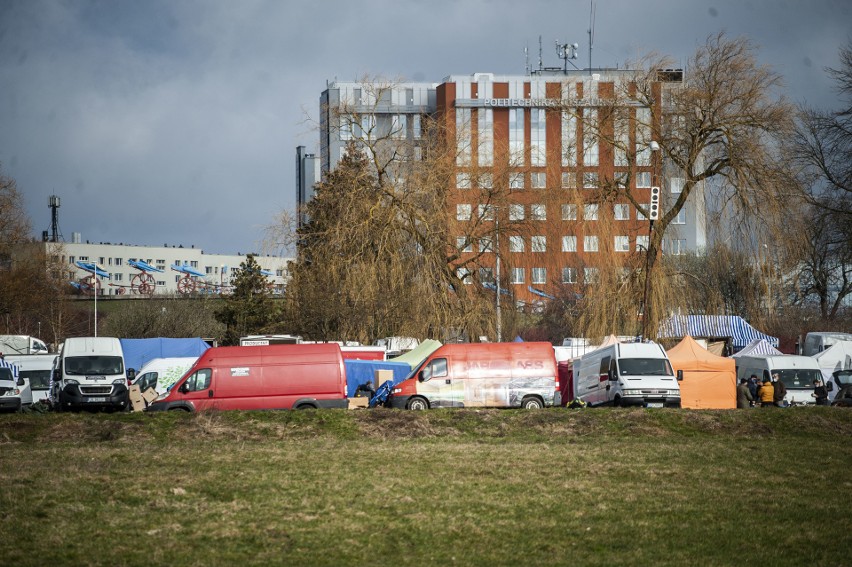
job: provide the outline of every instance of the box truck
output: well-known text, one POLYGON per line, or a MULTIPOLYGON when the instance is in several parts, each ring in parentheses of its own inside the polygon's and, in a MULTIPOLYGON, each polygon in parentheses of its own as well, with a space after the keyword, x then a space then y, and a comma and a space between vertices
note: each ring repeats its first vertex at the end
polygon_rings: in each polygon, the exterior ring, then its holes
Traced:
POLYGON ((46 354, 49 352, 46 344, 38 338, 26 335, 0 335, 0 351, 3 355, 20 354, 46 354))
POLYGON ((387 403, 390 407, 402 409, 422 409, 448 407, 540 408, 561 405, 554 348, 549 343, 537 342, 446 344, 434 351, 405 380, 394 386, 387 403))
POLYGON ((788 390, 784 399, 789 405, 806 405, 815 404, 815 399, 812 395, 814 391, 814 381, 823 379, 819 362, 811 356, 787 355, 768 355, 764 356, 745 356, 736 358, 737 380, 746 379, 755 374, 761 382, 765 379, 770 379, 776 372, 788 390))
POLYGON ((129 400, 127 380, 135 378, 135 370, 125 368, 122 348, 119 339, 110 337, 75 337, 66 339, 59 354, 53 377, 54 381, 52 399, 57 408, 61 410, 100 409, 115 411, 129 409, 129 400))
POLYGON ((340 348, 336 343, 315 344, 287 344, 260 346, 215 347, 206 351, 168 393, 152 403, 146 411, 182 410, 191 412, 214 409, 223 410, 259 410, 274 409, 347 408, 345 368, 340 348))
POLYGON ((680 387, 662 345, 651 343, 618 343, 605 346, 586 354, 573 362, 573 380, 574 396, 593 406, 681 407, 680 387))

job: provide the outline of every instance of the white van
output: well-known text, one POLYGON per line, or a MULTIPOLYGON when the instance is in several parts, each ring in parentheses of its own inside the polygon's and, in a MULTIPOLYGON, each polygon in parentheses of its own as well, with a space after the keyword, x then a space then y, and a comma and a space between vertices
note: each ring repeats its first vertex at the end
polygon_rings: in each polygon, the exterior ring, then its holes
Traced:
POLYGON ((19 368, 21 377, 29 381, 29 387, 31 391, 32 399, 33 404, 42 401, 49 401, 50 395, 50 383, 51 373, 57 354, 31 354, 29 355, 9 355, 4 358, 8 361, 15 364, 19 368))
POLYGON ((0 411, 8 411, 17 412, 22 410, 32 404, 32 395, 30 390, 29 383, 25 378, 21 377, 17 366, 7 361, 0 361, 0 411))
POLYGON ((839 332, 811 332, 806 335, 801 354, 805 356, 813 356, 829 348, 840 341, 852 341, 852 334, 839 332))
POLYGON ((814 391, 814 380, 822 380, 822 373, 818 361, 810 356, 788 355, 768 355, 752 357, 748 356, 736 358, 737 380, 747 379, 752 375, 756 375, 761 383, 765 379, 771 379, 773 374, 778 373, 787 390, 785 401, 790 405, 796 405, 815 404, 815 399, 812 395, 814 391))
POLYGON ((135 379, 132 383, 139 386, 141 393, 153 387, 159 395, 165 394, 192 366, 197 361, 198 357, 173 357, 169 358, 156 358, 149 361, 139 370, 135 379))
POLYGON ((680 407, 681 402, 679 385, 664 349, 657 343, 615 343, 601 348, 584 355, 575 361, 573 366, 574 380, 574 396, 593 406, 601 405, 656 407, 680 407))
POLYGON ((61 350, 54 373, 53 401, 60 410, 96 409, 123 410, 129 409, 129 394, 127 381, 136 377, 133 369, 125 369, 123 351, 119 339, 104 337, 76 337, 66 339, 61 350))

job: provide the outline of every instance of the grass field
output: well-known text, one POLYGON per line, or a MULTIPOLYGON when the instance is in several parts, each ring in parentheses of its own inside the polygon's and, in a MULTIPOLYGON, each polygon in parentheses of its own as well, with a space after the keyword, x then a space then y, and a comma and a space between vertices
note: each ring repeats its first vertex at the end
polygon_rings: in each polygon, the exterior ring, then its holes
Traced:
POLYGON ((849 565, 852 561, 852 510, 848 496, 852 487, 852 410, 823 407, 737 411, 638 410, 437 410, 417 413, 387 410, 173 414, 24 414, 0 416, 0 529, 3 565, 236 565, 522 565, 849 565))

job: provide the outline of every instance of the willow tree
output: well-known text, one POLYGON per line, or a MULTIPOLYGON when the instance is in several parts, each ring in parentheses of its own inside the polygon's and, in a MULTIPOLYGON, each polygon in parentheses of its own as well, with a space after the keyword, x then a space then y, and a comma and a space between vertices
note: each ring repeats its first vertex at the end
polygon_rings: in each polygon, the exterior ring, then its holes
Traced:
MULTIPOLYGON (((375 118, 378 109, 363 105, 335 109, 339 122, 354 137, 338 165, 315 188, 315 196, 299 214, 308 221, 297 230, 297 261, 289 268, 292 277, 287 288, 287 321, 293 330, 314 339, 370 341, 378 337, 396 335, 440 338, 494 336, 494 293, 479 285, 488 282, 493 265, 497 212, 509 209, 505 202, 509 180, 508 168, 466 169, 468 177, 478 192, 478 207, 461 220, 450 197, 452 188, 459 184, 457 161, 459 152, 470 151, 455 144, 456 132, 448 131, 440 118, 420 116, 421 131, 413 133, 408 122, 379 123, 375 118)), ((395 84, 372 81, 364 83, 362 98, 378 106, 395 84)), ((282 223, 272 231, 279 243, 289 227, 282 223)))
POLYGON ((621 154, 630 167, 625 174, 602 184, 602 200, 613 194, 627 199, 635 210, 648 218, 647 199, 630 186, 638 159, 650 159, 662 188, 659 218, 650 225, 647 252, 620 277, 612 277, 609 285, 600 286, 585 298, 584 319, 588 328, 612 309, 612 297, 629 297, 633 306, 642 304, 642 334, 653 338, 664 312, 683 306, 672 271, 659 261, 664 238, 689 199, 700 199, 699 208, 705 207, 705 189, 712 198, 707 200, 713 222, 722 223, 727 236, 735 243, 756 244, 760 234, 771 230, 784 205, 788 177, 778 157, 779 142, 791 131, 793 108, 774 91, 781 83, 780 76, 757 62, 755 48, 744 38, 732 39, 720 34, 709 37, 691 58, 684 71, 671 72, 674 66, 669 58, 651 55, 632 66, 636 71, 631 80, 622 82, 609 107, 601 111, 597 124, 588 125, 612 152, 621 154), (627 287, 624 294, 615 293, 615 286, 627 287), (676 182, 678 191, 665 190, 676 182))

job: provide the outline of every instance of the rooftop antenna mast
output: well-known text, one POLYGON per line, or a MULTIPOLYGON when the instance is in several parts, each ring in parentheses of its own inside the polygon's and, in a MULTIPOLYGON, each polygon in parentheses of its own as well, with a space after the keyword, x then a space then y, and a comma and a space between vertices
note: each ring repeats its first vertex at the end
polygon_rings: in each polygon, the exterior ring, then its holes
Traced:
POLYGON ((596 8, 594 0, 590 0, 590 26, 588 30, 589 40, 589 69, 590 75, 592 72, 592 54, 594 34, 594 30, 595 12, 596 8))
POLYGON ((59 242, 64 240, 59 228, 58 217, 58 210, 60 206, 60 198, 55 195, 49 196, 49 207, 52 211, 51 216, 52 220, 51 225, 51 232, 49 241, 54 243, 59 242))
POLYGON ((579 46, 578 43, 572 43, 560 44, 559 40, 556 40, 556 51, 559 58, 563 60, 563 73, 567 74, 568 66, 568 62, 576 69, 580 69, 571 60, 577 59, 578 55, 577 50, 579 46))
POLYGON ((529 61, 528 46, 528 44, 525 44, 524 49, 526 74, 529 75, 531 74, 531 69, 529 61))

